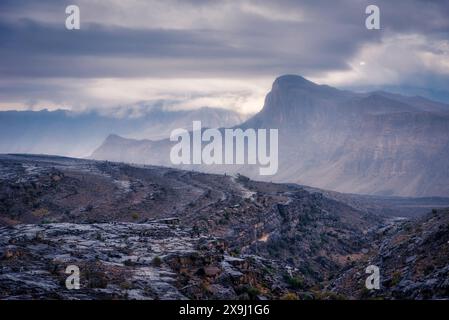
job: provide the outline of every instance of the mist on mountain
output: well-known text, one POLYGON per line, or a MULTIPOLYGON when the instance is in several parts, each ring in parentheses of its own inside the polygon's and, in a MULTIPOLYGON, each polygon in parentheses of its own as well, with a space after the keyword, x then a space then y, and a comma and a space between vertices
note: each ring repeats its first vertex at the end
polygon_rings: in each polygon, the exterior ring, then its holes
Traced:
POLYGON ((0 112, 0 153, 19 153, 52 154, 77 157, 85 157, 89 155, 111 134, 115 134, 136 139, 149 139, 156 140, 166 138, 174 128, 188 126, 193 120, 200 119, 207 126, 212 128, 224 126, 232 126, 243 121, 245 116, 229 110, 205 107, 191 110, 168 110, 158 106, 149 108, 141 108, 137 111, 121 107, 121 113, 114 112, 106 113, 99 110, 92 110, 84 112, 74 112, 66 110, 46 111, 6 111, 0 112))
MULTIPOLYGON (((276 79, 261 111, 237 127, 260 129, 279 129, 279 169, 276 175, 268 177, 259 176, 255 166, 243 165, 198 165, 182 166, 183 169, 220 173, 242 173, 254 179, 281 182, 292 182, 334 191, 365 194, 407 196, 448 196, 449 192, 449 106, 420 97, 410 97, 385 92, 359 93, 337 89, 326 85, 318 85, 298 75, 285 75, 276 79)), ((110 160, 170 166, 169 153, 173 143, 167 140, 156 141, 126 141, 117 137, 109 137, 92 155, 93 159, 110 160)))

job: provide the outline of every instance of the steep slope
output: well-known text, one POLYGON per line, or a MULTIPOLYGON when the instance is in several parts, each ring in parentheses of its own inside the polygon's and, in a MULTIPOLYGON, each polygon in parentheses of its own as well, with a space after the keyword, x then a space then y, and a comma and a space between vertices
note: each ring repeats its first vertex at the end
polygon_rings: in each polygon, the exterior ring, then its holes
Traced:
POLYGON ((449 114, 432 113, 421 111, 418 107, 406 104, 375 93, 361 96, 316 85, 293 76, 285 76, 276 80, 268 96, 263 110, 242 126, 249 127, 277 127, 281 132, 280 143, 280 168, 276 181, 288 181, 294 177, 295 181, 307 185, 344 192, 390 195, 415 196, 443 196, 449 193, 447 185, 449 174, 447 163, 449 138, 449 114))
MULTIPOLYGON (((411 98, 379 92, 368 94, 359 94, 340 90, 324 85, 318 85, 299 76, 287 75, 276 79, 261 111, 238 128, 273 128, 279 130, 279 170, 275 176, 259 176, 256 166, 184 166, 180 168, 220 173, 242 173, 256 179, 283 182, 292 182, 336 191, 377 195, 415 196, 449 196, 449 114, 447 106, 419 98, 411 98)), ((169 141, 145 142, 136 150, 120 143, 115 144, 108 140, 93 153, 92 158, 162 165, 171 165, 169 158, 170 149, 173 144, 169 141)))
POLYGON ((334 291, 355 298, 373 298, 380 297, 388 299, 440 299, 449 297, 449 210, 435 210, 423 217, 411 221, 395 223, 385 228, 379 230, 374 240, 373 250, 362 259, 347 269, 342 276, 335 280, 332 284, 334 291), (367 276, 363 270, 369 265, 376 265, 380 271, 380 290, 364 290, 364 283, 367 276))

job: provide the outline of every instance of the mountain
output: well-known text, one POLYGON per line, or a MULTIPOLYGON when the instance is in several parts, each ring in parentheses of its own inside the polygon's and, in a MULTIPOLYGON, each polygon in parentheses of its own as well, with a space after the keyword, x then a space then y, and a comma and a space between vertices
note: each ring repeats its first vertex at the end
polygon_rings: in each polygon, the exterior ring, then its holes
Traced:
MULTIPOLYGON (((276 79, 261 111, 238 127, 243 128, 275 128, 279 130, 279 170, 275 176, 259 176, 255 166, 185 166, 181 168, 221 173, 242 173, 254 179, 282 182, 292 182, 340 192, 379 195, 414 196, 449 196, 449 106, 418 97, 407 97, 383 92, 357 93, 341 90, 325 85, 318 85, 300 76, 286 75, 276 79)), ((116 139, 108 139, 93 153, 91 158, 162 165, 170 165, 169 154, 172 143, 167 140, 154 142, 141 141, 135 145, 116 139)))
POLYGON ((31 153, 54 154, 69 156, 82 157, 90 155, 104 140, 110 134, 119 134, 130 138, 141 139, 162 139, 168 137, 172 129, 189 125, 193 119, 201 120, 206 125, 210 127, 232 126, 244 121, 244 116, 228 110, 211 108, 202 108, 194 110, 167 111, 160 107, 148 107, 142 106, 137 114, 133 114, 131 111, 116 115, 106 115, 95 111, 80 113, 76 113, 64 110, 49 111, 45 110, 39 111, 0 111, 0 152, 7 153, 31 153))

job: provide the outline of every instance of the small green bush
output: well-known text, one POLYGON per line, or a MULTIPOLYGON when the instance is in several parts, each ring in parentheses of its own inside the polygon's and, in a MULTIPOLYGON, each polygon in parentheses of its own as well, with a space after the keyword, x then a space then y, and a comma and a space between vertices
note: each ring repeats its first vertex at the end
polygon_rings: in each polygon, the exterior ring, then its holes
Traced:
POLYGON ((160 267, 162 264, 162 260, 159 256, 155 256, 157 257, 154 257, 152 261, 152 265, 155 267, 160 267))
POLYGON ((292 288, 299 289, 303 289, 304 285, 304 281, 301 277, 297 276, 286 276, 286 281, 292 288))
POLYGON ((135 212, 134 214, 133 212, 131 216, 133 220, 138 220, 140 216, 139 215, 139 214, 135 212))

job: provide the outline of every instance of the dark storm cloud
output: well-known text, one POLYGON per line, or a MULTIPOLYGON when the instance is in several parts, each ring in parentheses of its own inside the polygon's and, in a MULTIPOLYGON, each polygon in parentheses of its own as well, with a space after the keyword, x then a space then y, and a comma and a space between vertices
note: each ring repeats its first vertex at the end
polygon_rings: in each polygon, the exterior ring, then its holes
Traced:
MULTIPOLYGON (((435 47, 432 41, 443 41, 449 38, 449 1, 399 0, 395 1, 329 0, 302 1, 292 0, 268 1, 174 1, 133 1, 134 7, 123 1, 50 1, 1 0, 0 5, 0 73, 2 78, 24 79, 28 81, 22 93, 33 92, 29 80, 44 81, 53 78, 61 78, 61 86, 71 78, 128 78, 151 77, 168 78, 191 77, 214 78, 225 77, 234 79, 265 77, 273 78, 283 73, 296 73, 311 77, 329 72, 351 70, 350 62, 365 45, 381 45, 384 38, 402 34, 422 35, 426 40, 419 48, 426 52, 445 53, 444 49, 435 47), (81 10, 81 30, 69 31, 64 28, 65 6, 73 3, 79 5, 81 10), (381 9, 381 31, 374 31, 365 29, 365 7, 370 4, 377 4, 381 9)), ((446 75, 425 69, 420 65, 416 74, 422 83, 429 79, 429 85, 445 83, 446 75)), ((20 95, 20 85, 10 91, 20 95)), ((404 74, 404 81, 411 81, 409 76, 404 74)))
POLYGON ((82 56, 101 56, 108 57, 115 56, 119 57, 124 56, 133 57, 137 56, 146 57, 163 57, 168 54, 172 57, 177 57, 197 55, 204 57, 233 55, 232 49, 213 39, 208 31, 156 30, 141 30, 113 27, 106 27, 99 25, 90 25, 78 31, 69 32, 61 27, 48 24, 37 23, 30 20, 24 20, 12 25, 0 24, 0 40, 2 44, 2 52, 18 53, 28 55, 67 56, 71 57, 82 56))
POLYGON ((223 73, 250 73, 276 72, 283 68, 287 70, 292 68, 307 70, 312 66, 317 69, 345 67, 343 56, 350 55, 359 45, 348 38, 342 39, 320 33, 312 24, 304 24, 301 30, 289 32, 285 25, 275 26, 268 31, 258 33, 248 32, 246 40, 240 45, 234 46, 232 40, 233 32, 218 36, 214 31, 202 30, 140 30, 118 27, 106 27, 99 25, 90 25, 76 32, 69 32, 61 27, 24 20, 13 24, 0 24, 0 40, 2 44, 0 72, 6 75, 17 76, 72 76, 76 77, 129 76, 145 76, 157 74, 179 75, 179 72, 197 74, 219 75, 223 73), (297 43, 290 45, 299 49, 292 51, 288 49, 288 44, 279 39, 271 46, 266 46, 265 41, 278 37, 283 34, 292 40, 297 39, 297 43), (303 38, 312 32, 318 37, 304 43, 303 38), (135 60, 140 60, 142 66, 150 64, 151 71, 139 67, 135 60), (156 64, 151 64, 151 59, 158 59, 156 64), (327 39, 325 46, 320 42, 327 39))
MULTIPOLYGON (((233 16, 227 17, 229 25, 217 30, 214 25, 201 29, 179 30, 117 27, 113 25, 102 25, 102 13, 98 12, 98 23, 84 24, 80 31, 66 31, 62 22, 64 18, 63 10, 68 1, 3 1, 0 7, 4 15, 23 12, 29 18, 0 23, 0 34, 1 51, 0 73, 11 76, 32 76, 97 77, 120 76, 126 77, 162 75, 179 77, 179 71, 186 74, 218 76, 233 74, 239 75, 266 74, 289 72, 307 72, 345 68, 347 60, 365 43, 379 40, 381 33, 370 32, 364 28, 364 9, 368 2, 362 1, 281 1, 251 2, 252 7, 257 9, 253 12, 236 7, 233 16), (270 19, 270 10, 287 13, 295 9, 302 11, 304 21, 287 21, 280 19, 270 19), (54 13, 57 9, 61 12, 59 24, 32 20, 43 9, 54 13), (138 68, 136 62, 129 59, 141 60, 143 68, 138 68), (258 15, 258 7, 265 11, 267 15, 258 15), (160 59, 152 64, 150 59, 160 59), (152 67, 149 71, 145 66, 152 67)), ((404 31, 445 33, 448 29, 448 19, 442 19, 441 15, 447 12, 449 6, 436 1, 382 1, 382 23, 387 29, 404 31)), ((218 1, 190 1, 191 5, 199 10, 222 3, 218 1)), ((187 1, 167 1, 167 6, 172 7, 187 1)), ((82 11, 90 9, 80 5, 82 11)))
MULTIPOLYGON (((379 36, 367 33, 361 24, 364 20, 359 17, 359 24, 338 23, 327 18, 320 21, 321 26, 317 25, 317 21, 288 21, 270 20, 269 17, 246 12, 235 12, 234 16, 229 18, 229 26, 217 31, 212 24, 209 29, 174 30, 157 28, 153 29, 143 28, 139 29, 113 26, 96 23, 84 24, 80 31, 67 31, 62 23, 58 24, 32 20, 32 14, 36 6, 27 6, 27 2, 20 1, 17 5, 30 13, 30 18, 0 23, 0 41, 2 48, 0 55, 0 72, 9 76, 32 76, 97 77, 120 76, 126 77, 162 75, 178 77, 180 72, 184 74, 217 76, 234 74, 238 75, 269 74, 296 71, 306 71, 346 68, 346 58, 355 52, 362 42, 371 41, 379 36), (142 68, 137 67, 136 60, 140 60, 142 68), (156 63, 151 63, 151 59, 158 59, 156 63)), ((13 2, 2 3, 3 12, 8 12, 8 5, 19 11, 13 2)), ((280 3, 282 10, 288 10, 288 6, 297 4, 280 3)), ((204 1, 197 5, 206 7, 213 2, 204 1)), ((43 4, 49 6, 50 0, 43 4)), ((272 3, 266 9, 273 8, 272 3)), ((359 11, 358 16, 364 17, 359 11)))

